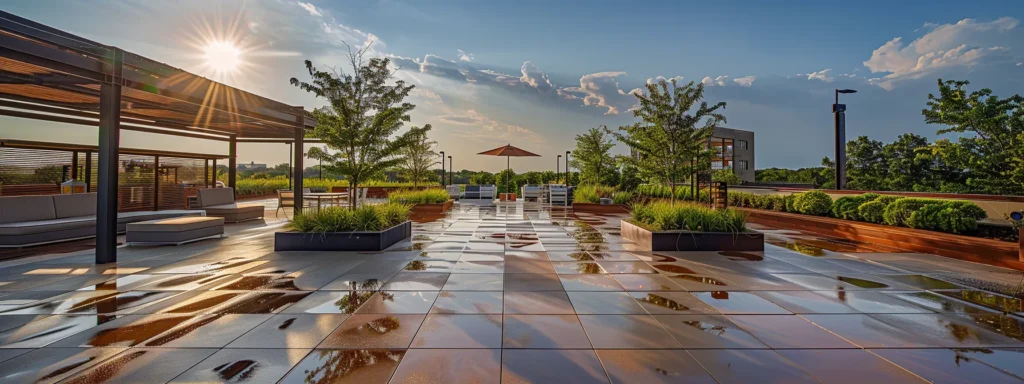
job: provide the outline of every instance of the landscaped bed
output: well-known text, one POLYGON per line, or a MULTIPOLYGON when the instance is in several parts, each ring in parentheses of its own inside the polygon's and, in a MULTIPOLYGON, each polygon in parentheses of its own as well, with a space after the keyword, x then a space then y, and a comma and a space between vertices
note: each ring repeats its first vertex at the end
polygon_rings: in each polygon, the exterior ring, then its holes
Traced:
POLYGON ((595 213, 599 214, 616 213, 624 213, 629 212, 629 205, 633 198, 633 194, 629 192, 617 191, 615 187, 596 185, 583 185, 575 188, 572 207, 574 212, 579 213, 595 213))
POLYGON ((652 251, 764 251, 764 235, 758 232, 748 230, 745 226, 745 214, 731 209, 717 210, 689 203, 652 202, 633 206, 631 219, 621 221, 621 234, 624 238, 652 251))
POLYGON ((381 251, 411 236, 412 226, 409 220, 410 206, 404 204, 389 203, 385 204, 365 206, 352 210, 342 207, 329 207, 316 211, 303 213, 294 217, 288 228, 292 231, 275 233, 275 251, 381 251))
POLYGON ((410 204, 412 213, 445 213, 452 207, 453 203, 446 190, 435 188, 422 190, 408 190, 393 192, 388 196, 389 202, 399 204, 410 204))

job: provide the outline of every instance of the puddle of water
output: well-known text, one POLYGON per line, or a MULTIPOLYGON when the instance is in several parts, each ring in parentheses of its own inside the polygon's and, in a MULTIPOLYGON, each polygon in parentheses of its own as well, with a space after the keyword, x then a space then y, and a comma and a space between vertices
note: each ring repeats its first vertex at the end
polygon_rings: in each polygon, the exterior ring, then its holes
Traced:
POLYGON ((725 251, 717 253, 720 255, 725 256, 733 260, 759 261, 763 261, 764 257, 760 255, 755 254, 746 252, 730 251, 725 251))
POLYGON ((126 347, 135 346, 172 328, 190 319, 190 316, 158 316, 160 317, 143 318, 138 321, 130 323, 124 326, 102 330, 98 332, 89 339, 87 344, 94 347, 114 347, 119 346, 126 347))
POLYGON ((230 305, 217 312, 221 313, 246 314, 266 314, 275 313, 295 303, 309 295, 312 292, 261 292, 257 293, 248 293, 241 297, 230 305))
POLYGON ((671 273, 688 274, 696 274, 697 272, 692 270, 688 268, 673 264, 653 264, 652 266, 656 269, 667 272, 671 273))
POLYGON ((668 298, 653 293, 649 293, 644 297, 636 300, 639 302, 644 303, 648 303, 675 311, 686 311, 690 309, 690 308, 686 306, 668 298))
POLYGON ((241 360, 228 363, 213 368, 219 378, 227 382, 228 381, 245 382, 255 376, 260 367, 259 363, 252 360, 241 360))
POLYGON ((886 279, 924 289, 934 290, 939 289, 959 289, 962 287, 945 281, 922 275, 887 275, 886 279))
POLYGON ((1007 313, 1021 312, 1024 311, 1024 302, 1020 299, 1006 297, 982 291, 968 290, 961 290, 957 291, 936 291, 938 294, 967 302, 1007 313))
POLYGON ((706 333, 712 334, 717 336, 721 336, 727 331, 726 327, 719 325, 712 324, 699 321, 683 321, 682 323, 686 325, 694 328, 706 333))
POLYGON ((869 280, 849 277, 839 276, 835 279, 858 287, 872 289, 884 288, 888 288, 889 286, 882 283, 869 280))
POLYGON ((672 278, 681 279, 695 282, 703 284, 719 286, 728 286, 725 282, 720 281, 713 278, 701 276, 684 274, 680 275, 672 276, 672 278))

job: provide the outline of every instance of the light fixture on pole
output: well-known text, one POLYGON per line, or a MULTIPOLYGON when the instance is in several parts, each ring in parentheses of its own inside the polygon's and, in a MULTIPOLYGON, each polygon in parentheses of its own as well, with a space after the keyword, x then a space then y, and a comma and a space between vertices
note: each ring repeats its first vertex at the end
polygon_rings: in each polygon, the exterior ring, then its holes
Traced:
POLYGON ((834 124, 835 148, 835 189, 840 190, 845 189, 846 179, 846 135, 845 118, 846 104, 839 104, 839 94, 850 94, 858 92, 852 89, 835 89, 835 103, 833 104, 834 124))
POLYGON ((570 173, 569 158, 571 151, 566 151, 565 154, 566 174, 566 183, 565 183, 567 187, 570 186, 570 178, 571 174, 570 173))
POLYGON ((441 166, 442 164, 441 181, 442 187, 446 186, 445 177, 445 153, 444 151, 440 151, 441 159, 442 157, 441 166))

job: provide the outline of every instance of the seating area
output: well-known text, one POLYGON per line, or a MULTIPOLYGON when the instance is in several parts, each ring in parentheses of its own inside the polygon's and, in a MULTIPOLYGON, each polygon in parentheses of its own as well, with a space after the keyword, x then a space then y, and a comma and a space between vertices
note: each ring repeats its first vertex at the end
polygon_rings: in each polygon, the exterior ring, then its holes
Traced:
POLYGON ((464 200, 475 200, 492 201, 497 197, 496 193, 497 189, 495 185, 467 185, 462 198, 464 200))
MULTIPOLYGON (((16 248, 96 237, 97 194, 92 193, 56 195, 0 197, 0 248, 16 248)), ((205 212, 198 210, 164 210, 162 211, 146 211, 118 212, 117 217, 117 229, 119 233, 125 231, 128 224, 137 222, 191 216, 203 216, 205 212)))
POLYGON ((260 204, 244 203, 237 203, 235 200, 234 189, 230 188, 206 188, 197 191, 198 197, 198 208, 204 210, 207 216, 220 217, 224 218, 225 222, 234 223, 262 218, 264 216, 265 206, 260 204))
POLYGON ((545 202, 552 205, 567 206, 569 203, 569 188, 561 184, 553 184, 548 186, 546 191, 545 202))
POLYGON ((533 184, 528 184, 521 187, 521 192, 520 197, 527 201, 539 201, 541 192, 541 186, 533 184))
POLYGON ((446 185, 446 190, 450 198, 454 200, 457 200, 461 198, 461 187, 458 185, 448 185, 447 187, 446 185))
POLYGON ((135 223, 129 223, 126 228, 126 244, 131 245, 160 245, 169 244, 178 245, 212 237, 224 235, 224 217, 196 216, 194 217, 183 217, 146 221, 135 223))

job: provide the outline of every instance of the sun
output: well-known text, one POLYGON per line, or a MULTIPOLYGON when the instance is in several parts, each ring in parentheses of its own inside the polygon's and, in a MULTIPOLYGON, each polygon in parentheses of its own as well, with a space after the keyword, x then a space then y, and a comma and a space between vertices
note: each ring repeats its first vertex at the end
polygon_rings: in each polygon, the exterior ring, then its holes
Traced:
POLYGON ((227 41, 211 41, 203 47, 204 54, 203 55, 206 61, 206 66, 216 72, 222 74, 236 72, 242 63, 242 50, 237 47, 234 43, 227 41))

